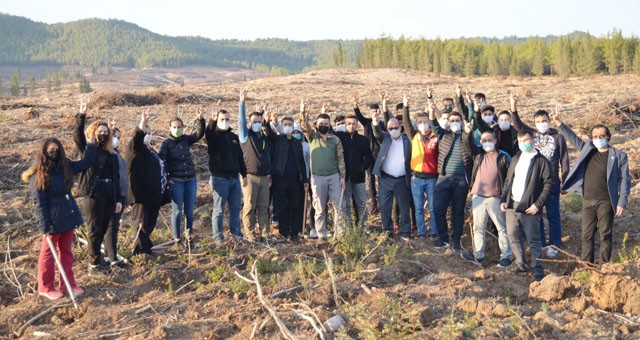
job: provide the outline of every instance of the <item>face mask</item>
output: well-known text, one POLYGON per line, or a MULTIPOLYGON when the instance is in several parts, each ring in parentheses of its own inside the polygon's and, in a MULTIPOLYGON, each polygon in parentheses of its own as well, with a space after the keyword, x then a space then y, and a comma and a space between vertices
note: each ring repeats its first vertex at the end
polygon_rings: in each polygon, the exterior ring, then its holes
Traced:
POLYGON ((339 125, 336 127, 336 131, 339 132, 346 132, 346 128, 345 125, 339 125))
POLYGON ((490 124, 493 122, 493 116, 482 116, 482 119, 485 123, 490 124))
POLYGON ((50 161, 56 162, 59 158, 59 151, 55 150, 57 151, 47 151, 46 156, 50 161))
POLYGON ((490 152, 495 150, 495 143, 491 142, 486 142, 482 144, 483 150, 487 152, 490 152))
POLYGON ((317 127, 317 131, 321 134, 327 134, 329 130, 329 126, 328 126, 321 125, 317 127))
POLYGON ((486 106, 486 102, 482 101, 484 102, 480 102, 478 105, 480 110, 481 109, 484 108, 486 106))
POLYGON ((450 124, 450 128, 451 132, 455 133, 459 133, 457 132, 461 131, 461 123, 459 122, 451 122, 450 124))
POLYGON ((425 123, 421 123, 419 124, 418 125, 418 130, 421 132, 419 133, 426 134, 429 130, 429 125, 425 123))
POLYGON ((447 105, 445 105, 443 109, 443 113, 451 113, 453 110, 453 106, 447 105))
POLYGON ((223 130, 225 130, 229 129, 230 125, 231 124, 227 121, 218 121, 217 124, 218 129, 223 130))
POLYGON ((119 146, 119 138, 115 137, 113 137, 112 140, 113 147, 116 148, 119 146))
POLYGON ((400 137, 401 133, 400 129, 396 129, 394 130, 390 130, 389 132, 390 136, 394 139, 396 139, 400 137))
POLYGON ((291 135, 292 131, 293 131, 293 127, 291 126, 284 126, 282 130, 285 135, 291 135))
POLYGON ((302 140, 302 134, 293 134, 292 136, 296 139, 298 140, 302 140))
POLYGON ((536 127, 539 132, 544 134, 545 133, 549 130, 549 123, 547 122, 543 122, 545 123, 536 123, 536 127))
POLYGON ((602 149, 606 147, 608 143, 609 142, 605 139, 593 139, 592 142, 597 149, 602 149))
POLYGON ((503 131, 509 130, 511 126, 511 123, 509 122, 500 122, 499 125, 500 129, 503 131))
POLYGON ((523 152, 530 152, 533 148, 531 143, 530 142, 528 143, 519 143, 519 149, 523 152))
POLYGON ((177 128, 171 128, 171 135, 177 138, 181 137, 183 134, 183 128, 181 127, 177 128))
POLYGON ((102 144, 106 143, 108 138, 108 134, 98 134, 97 139, 97 141, 101 144, 102 144))
POLYGON ((251 128, 253 132, 257 133, 261 131, 262 129, 262 123, 252 123, 251 128))
POLYGON ((153 135, 151 134, 145 134, 143 141, 144 144, 146 145, 150 145, 150 144, 152 140, 153 135))
POLYGON ((449 127, 449 123, 447 119, 446 119, 443 118, 439 120, 439 124, 441 128, 446 129, 450 128, 449 127))

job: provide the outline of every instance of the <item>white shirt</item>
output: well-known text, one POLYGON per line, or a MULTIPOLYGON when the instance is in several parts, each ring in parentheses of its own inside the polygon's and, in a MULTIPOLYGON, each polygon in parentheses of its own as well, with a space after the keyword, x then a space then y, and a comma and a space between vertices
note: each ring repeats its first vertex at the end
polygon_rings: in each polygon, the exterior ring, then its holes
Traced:
POLYGON ((396 140, 392 139, 391 138, 392 142, 385 159, 382 165, 381 170, 391 176, 398 177, 406 175, 405 164, 405 157, 404 152, 403 141, 402 136, 396 140))
POLYGON ((521 201, 523 195, 527 185, 527 176, 531 162, 532 158, 539 152, 534 148, 531 152, 521 152, 520 156, 514 170, 514 176, 512 188, 511 193, 512 199, 517 202, 521 201))

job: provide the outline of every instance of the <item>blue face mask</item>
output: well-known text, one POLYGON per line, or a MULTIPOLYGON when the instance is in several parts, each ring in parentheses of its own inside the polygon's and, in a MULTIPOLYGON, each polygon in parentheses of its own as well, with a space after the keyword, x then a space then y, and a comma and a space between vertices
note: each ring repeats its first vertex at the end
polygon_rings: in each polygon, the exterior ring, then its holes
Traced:
POLYGON ((261 123, 252 123, 251 128, 253 132, 257 133, 261 131, 262 129, 263 124, 261 123))
POLYGON ((609 142, 605 139, 593 139, 592 142, 594 146, 598 149, 602 149, 606 147, 608 143, 609 142))
POLYGON ((522 152, 530 152, 532 149, 533 148, 531 143, 519 143, 519 147, 522 152))
POLYGON ((292 137, 296 138, 298 140, 302 140, 302 134, 292 134, 292 137))

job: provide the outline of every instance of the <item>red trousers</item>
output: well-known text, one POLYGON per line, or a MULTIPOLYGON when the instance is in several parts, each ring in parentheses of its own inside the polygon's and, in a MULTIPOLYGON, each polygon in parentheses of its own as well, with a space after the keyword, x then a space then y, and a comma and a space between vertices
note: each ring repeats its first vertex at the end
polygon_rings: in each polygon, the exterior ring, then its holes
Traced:
MULTIPOLYGON (((74 229, 66 232, 42 236, 42 243, 38 265, 38 292, 49 292, 55 290, 55 276, 56 264, 48 243, 46 237, 50 238, 56 250, 62 265, 72 288, 77 286, 76 285, 72 269, 74 258, 71 249, 74 236, 74 229)), ((62 277, 60 274, 58 283, 60 291, 66 291, 65 285, 62 277)))

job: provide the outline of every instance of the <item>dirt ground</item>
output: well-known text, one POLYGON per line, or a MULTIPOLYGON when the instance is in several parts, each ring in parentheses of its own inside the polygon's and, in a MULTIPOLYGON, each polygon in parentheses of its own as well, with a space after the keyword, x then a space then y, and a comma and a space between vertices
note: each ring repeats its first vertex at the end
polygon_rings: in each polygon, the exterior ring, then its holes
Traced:
MULTIPOLYGON (((406 90, 413 113, 421 111, 426 102, 426 86, 434 84, 436 98, 452 97, 456 83, 487 95, 487 102, 499 110, 508 108, 508 92, 519 93, 519 112, 530 123, 534 110, 559 108, 567 122, 582 136, 591 124, 602 121, 613 127, 613 144, 628 152, 634 187, 627 214, 616 222, 614 230, 614 262, 590 268, 576 259, 580 252, 580 197, 569 195, 561 196, 564 251, 555 259, 542 259, 547 275, 540 283, 496 266, 499 256, 497 240, 488 236, 487 255, 489 263, 482 267, 463 261, 457 252, 433 249, 425 239, 389 240, 377 233, 380 216, 371 214, 368 232, 351 232, 341 241, 305 240, 298 244, 226 241, 221 247, 211 242, 211 193, 204 140, 192 147, 199 181, 195 218, 195 247, 170 246, 159 249, 156 261, 143 256, 131 257, 129 266, 115 269, 104 278, 87 275, 86 245, 74 243, 76 281, 86 290, 75 309, 67 298, 51 302, 36 296, 37 259, 41 243, 26 185, 20 182, 20 174, 32 161, 31 154, 47 136, 61 137, 68 154, 74 150, 71 133, 78 100, 77 85, 68 85, 58 92, 37 91, 33 96, 3 99, 0 118, 5 131, 0 142, 0 257, 0 337, 50 338, 215 339, 282 338, 286 332, 300 338, 376 339, 380 338, 473 339, 568 339, 601 338, 630 339, 640 337, 640 235, 639 224, 640 134, 636 127, 639 123, 640 79, 635 76, 598 76, 590 78, 435 78, 419 72, 396 70, 329 70, 291 76, 244 80, 242 75, 218 75, 232 80, 199 82, 191 69, 184 86, 169 81, 154 87, 134 82, 93 81, 89 119, 115 118, 127 144, 144 105, 152 108, 156 143, 167 135, 169 118, 177 115, 191 121, 199 104, 212 108, 219 99, 235 119, 239 89, 249 87, 248 108, 265 100, 280 112, 280 117, 297 114, 301 97, 309 100, 312 114, 326 102, 332 115, 352 113, 352 96, 358 96, 362 105, 377 100, 379 91, 389 92, 394 105, 406 90), (333 333, 328 319, 345 322, 333 333)), ((120 254, 130 258, 135 231, 128 211, 124 216, 119 239, 120 254)), ((154 236, 156 245, 170 240, 170 207, 164 206, 154 236)), ((461 244, 470 250, 469 217, 461 244)), ((201 79, 217 79, 202 68, 201 79)), ((173 79, 182 79, 178 69, 173 79)), ((274 225, 271 236, 278 237, 274 225)))

